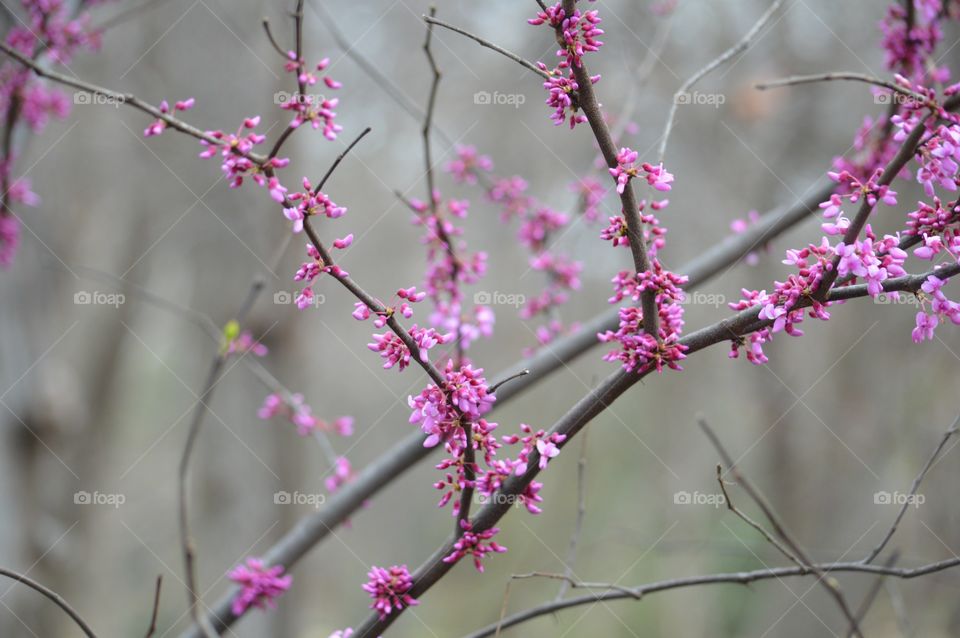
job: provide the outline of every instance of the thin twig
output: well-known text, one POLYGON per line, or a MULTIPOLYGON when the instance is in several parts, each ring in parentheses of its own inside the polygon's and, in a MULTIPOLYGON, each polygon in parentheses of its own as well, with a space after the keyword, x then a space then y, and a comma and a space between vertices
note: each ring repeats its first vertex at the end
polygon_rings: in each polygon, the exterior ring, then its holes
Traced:
MULTIPOLYGON (((785 546, 768 532, 765 528, 735 506, 726 488, 726 483, 724 480, 722 467, 719 463, 716 468, 717 480, 723 494, 728 509, 740 518, 759 533, 772 545, 793 563, 799 566, 803 566, 806 564, 798 558, 785 546)), ((738 482, 742 481, 739 473, 735 468, 731 468, 730 471, 738 482)))
POLYGON ((524 369, 501 380, 490 386, 488 392, 491 394, 495 394, 498 389, 505 384, 511 381, 530 374, 530 369, 524 369))
POLYGON ((818 563, 805 567, 786 567, 768 568, 752 571, 722 573, 707 575, 675 578, 630 588, 625 592, 611 590, 547 603, 519 612, 470 634, 463 638, 484 638, 495 635, 498 630, 513 627, 533 619, 565 609, 615 600, 643 598, 651 593, 704 585, 727 584, 747 585, 751 583, 765 580, 814 575, 818 572, 827 574, 844 572, 865 574, 903 579, 910 579, 924 576, 960 566, 960 558, 954 557, 949 559, 912 568, 900 568, 875 565, 865 565, 859 562, 818 563))
POLYGON ((666 123, 661 138, 658 150, 659 161, 663 162, 667 145, 672 129, 679 103, 679 97, 687 92, 699 81, 705 76, 723 64, 748 48, 751 42, 765 25, 773 16, 782 4, 784 0, 775 0, 767 10, 743 37, 738 42, 695 73, 683 83, 674 95, 668 114, 666 123))
POLYGON ((878 545, 863 559, 863 563, 871 563, 882 551, 895 533, 907 510, 917 493, 921 483, 940 455, 950 438, 957 434, 960 423, 960 414, 952 425, 945 433, 921 470, 913 480, 909 493, 909 498, 906 498, 893 522, 878 545))
POLYGON ((16 581, 40 593, 60 607, 74 622, 83 632, 89 638, 96 638, 96 635, 84 619, 56 592, 22 574, 9 569, 0 567, 0 575, 16 581))
MULTIPOLYGON (((229 356, 227 348, 221 347, 211 364, 203 389, 194 408, 179 465, 178 475, 179 529, 188 598, 188 607, 192 619, 208 638, 214 638, 218 635, 205 614, 201 614, 195 565, 196 559, 196 549, 191 534, 189 522, 189 473, 191 456, 203 422, 203 418, 208 408, 207 402, 216 385, 220 373, 229 356)), ((252 285, 248 294, 235 318, 238 324, 242 323, 263 287, 263 279, 257 278, 252 285)))
POLYGON ((368 126, 340 153, 328 169, 319 182, 314 191, 315 195, 320 193, 330 177, 346 156, 367 134, 371 132, 372 128, 368 126))
POLYGON ((422 17, 428 23, 442 27, 455 32, 475 41, 482 46, 490 49, 512 60, 532 72, 545 79, 549 79, 550 75, 535 64, 477 35, 458 27, 439 20, 431 16, 426 15, 422 17))
POLYGON ((577 512, 574 530, 570 537, 564 572, 565 577, 554 600, 561 600, 566 594, 569 586, 574 585, 571 581, 576 561, 579 543, 586 514, 586 477, 588 432, 584 432, 581 444, 581 450, 577 465, 577 512))
POLYGON ((717 465, 717 475, 730 509, 735 512, 756 529, 779 550, 801 567, 812 570, 818 577, 817 583, 821 583, 835 601, 850 624, 855 636, 863 637, 856 618, 851 611, 844 595, 835 579, 830 578, 823 572, 812 567, 813 563, 787 530, 765 498, 737 468, 733 460, 704 418, 700 417, 697 422, 718 452, 728 468, 728 472, 734 476, 738 485, 759 507, 781 541, 785 544, 786 548, 773 540, 763 529, 733 507, 730 501, 722 480, 723 475, 721 467, 717 465))
POLYGON ((819 74, 792 76, 786 78, 754 84, 755 88, 759 90, 766 90, 802 84, 832 81, 852 81, 865 83, 885 88, 912 99, 919 105, 936 107, 935 103, 925 96, 892 82, 868 75, 854 72, 832 72, 819 74))
MULTIPOLYGON (((862 623, 870 609, 886 580, 886 576, 880 575, 874 582, 858 608, 855 614, 858 623, 862 623)), ((896 563, 899 558, 899 551, 894 551, 885 563, 885 566, 891 567, 896 563)), ((847 638, 853 638, 854 634, 854 627, 852 626, 848 629, 847 638)))
POLYGON ((282 56, 285 60, 289 60, 287 52, 279 44, 272 32, 269 19, 265 16, 262 21, 262 24, 269 41, 278 54, 282 56))
POLYGON ((157 577, 150 624, 144 638, 151 638, 157 630, 157 624, 161 592, 162 580, 162 575, 158 575, 157 577))
MULTIPOLYGON (((38 76, 43 77, 60 84, 71 87, 92 95, 101 95, 108 98, 117 103, 128 105, 163 121, 170 127, 190 136, 218 147, 222 145, 222 141, 176 117, 169 114, 131 94, 118 92, 47 69, 19 52, 4 42, 0 41, 0 52, 4 53, 35 72, 38 76)), ((262 166, 268 158, 251 152, 241 155, 262 166)))

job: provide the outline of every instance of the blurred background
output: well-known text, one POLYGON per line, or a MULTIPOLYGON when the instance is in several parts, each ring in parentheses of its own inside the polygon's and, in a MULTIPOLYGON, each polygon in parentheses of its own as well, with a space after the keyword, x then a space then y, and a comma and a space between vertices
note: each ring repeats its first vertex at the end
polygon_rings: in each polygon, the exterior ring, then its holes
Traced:
MULTIPOLYGON (((0 561, 61 592, 103 636, 143 635, 148 625, 155 577, 165 577, 158 636, 175 636, 187 626, 176 510, 176 471, 189 419, 217 345, 185 315, 148 302, 134 285, 224 323, 239 307, 256 275, 268 282, 246 325, 271 349, 263 365, 325 418, 353 414, 357 433, 332 443, 360 469, 411 431, 406 397, 427 384, 420 369, 386 373, 366 346, 372 326, 351 319, 352 299, 329 279, 315 287, 325 302, 303 313, 274 294, 297 290, 291 278, 302 257, 299 236, 276 270, 267 268, 289 227, 265 193, 227 189, 215 160, 197 159, 198 143, 174 132, 144 140, 148 117, 131 109, 77 104, 69 118, 29 141, 19 162, 44 202, 24 212, 23 242, 16 263, 0 277, 0 512, 0 561), (76 293, 123 293, 118 305, 75 304, 76 293), (77 492, 123 495, 120 506, 74 503, 77 492)), ((954 417, 960 333, 946 325, 931 343, 911 344, 914 307, 861 301, 837 308, 829 324, 806 321, 804 339, 777 338, 765 367, 729 360, 723 345, 689 358, 684 372, 650 376, 589 425, 585 455, 586 515, 574 571, 579 579, 633 585, 660 579, 785 564, 773 548, 722 506, 678 503, 677 493, 716 495, 716 453, 695 424, 703 413, 813 559, 860 559, 878 542, 897 509, 874 501, 877 492, 905 491, 954 417)), ((845 70, 886 77, 877 27, 886 3, 789 0, 746 52, 698 84, 700 93, 724 96, 723 104, 681 105, 665 161, 677 178, 661 220, 670 230, 662 259, 674 270, 728 234, 733 219, 794 204, 818 186, 833 157, 848 153, 862 118, 885 112, 863 84, 826 83, 760 93, 753 83, 786 75, 845 70)), ((380 296, 421 281, 425 260, 417 229, 393 190, 424 198, 420 123, 335 44, 332 26, 413 105, 424 105, 431 76, 421 49, 427 1, 307 1, 304 41, 307 62, 330 56, 330 75, 341 81, 338 140, 302 130, 287 143, 288 175, 318 177, 364 126, 374 128, 337 171, 326 190, 349 214, 322 229, 328 239, 351 232, 358 238, 341 262, 361 284, 380 296)), ((290 84, 260 25, 266 15, 284 46, 291 41, 290 1, 167 0, 108 29, 100 54, 83 54, 70 67, 78 77, 155 102, 196 97, 197 105, 185 118, 201 128, 232 131, 244 117, 260 114, 273 139, 290 117, 272 99, 290 84)), ((274 504, 276 491, 320 493, 330 466, 318 445, 283 422, 258 420, 256 411, 268 390, 241 364, 219 382, 193 459, 192 520, 204 600, 211 604, 229 587, 225 573, 247 555, 259 555, 312 508, 274 504)), ((521 174, 534 196, 560 210, 574 212, 570 181, 594 171, 595 148, 587 128, 553 128, 537 76, 452 32, 437 30, 434 49, 443 74, 434 122, 448 137, 492 156, 497 175, 521 174), (482 91, 524 97, 520 104, 477 103, 482 91)), ((450 534, 450 511, 436 509, 434 456, 393 483, 295 567, 293 587, 273 613, 251 612, 229 635, 322 637, 365 618, 369 599, 360 588, 371 565, 420 564, 450 534)), ((604 107, 614 115, 633 105, 635 124, 623 142, 653 160, 673 93, 687 77, 742 37, 770 4, 752 0, 684 0, 663 16, 648 1, 612 0, 595 3, 603 18, 605 47, 589 60, 604 107)), ((829 636, 845 630, 836 605, 811 578, 671 591, 644 599, 575 608, 504 633, 510 636, 829 636)), ((511 513, 499 536, 510 552, 490 559, 482 576, 463 563, 393 627, 391 637, 460 636, 497 619, 510 574, 562 570, 577 511, 579 439, 544 473, 544 514, 511 513)), ((887 583, 862 627, 868 636, 960 636, 960 572, 949 571, 912 581, 887 583)), ((954 506, 960 459, 950 451, 925 480, 923 506, 912 508, 892 543, 905 567, 952 557, 960 550, 960 514, 954 506)), ((439 176, 444 194, 472 200, 465 236, 472 249, 490 252, 490 271, 477 290, 534 295, 544 283, 482 192, 439 176)), ((552 62, 555 45, 547 29, 527 26, 534 2, 446 0, 437 15, 533 60, 552 62)), ((547 428, 613 367, 597 348, 492 414, 504 434, 524 423, 547 428)), ((584 262, 583 288, 562 311, 565 321, 586 320, 605 309, 611 275, 628 265, 629 254, 598 240, 599 227, 578 220, 557 247, 584 262)), ((755 266, 740 264, 698 288, 722 301, 736 301, 741 287, 764 288, 787 272, 782 251, 819 238, 818 221, 811 219, 775 241, 755 266)), ((76 636, 63 614, 32 591, 6 581, 0 587, 0 636, 76 636)), ((536 343, 532 325, 501 305, 494 338, 474 348, 474 361, 494 377, 536 343)), ((513 612, 555 597, 557 581, 515 582, 507 608, 513 612)), ((900 203, 873 220, 879 230, 895 231, 919 193, 900 183, 900 203)), ((725 303, 687 306, 688 332, 729 314, 725 303)), ((854 607, 873 584, 872 577, 841 575, 839 579, 854 607)), ((96 7, 94 23, 106 21, 134 3, 96 7)), ((957 33, 945 34, 944 63, 957 64, 957 33)), ((452 145, 436 136, 435 158, 451 159, 452 145)), ((617 197, 610 193, 603 212, 617 214, 617 197)))

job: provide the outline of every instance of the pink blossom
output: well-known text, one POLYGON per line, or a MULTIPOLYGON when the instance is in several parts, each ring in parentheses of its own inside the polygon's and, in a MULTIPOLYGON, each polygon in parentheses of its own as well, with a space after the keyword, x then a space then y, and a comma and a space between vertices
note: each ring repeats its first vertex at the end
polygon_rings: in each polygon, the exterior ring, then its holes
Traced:
POLYGON ((406 565, 393 566, 388 569, 374 566, 368 573, 368 582, 361 587, 367 592, 374 601, 369 607, 377 612, 382 621, 394 611, 400 611, 407 607, 415 606, 420 603, 409 594, 413 586, 413 580, 406 565))
POLYGON ((476 184, 478 180, 478 176, 493 170, 493 162, 489 156, 479 154, 474 146, 459 145, 455 148, 457 157, 446 165, 446 169, 452 176, 455 182, 459 183, 476 184))
POLYGON ((252 606, 263 609, 274 609, 276 605, 276 599, 291 587, 293 577, 289 575, 281 576, 285 568, 281 565, 266 567, 262 560, 255 558, 248 558, 245 565, 237 565, 228 575, 233 582, 238 584, 241 588, 234 598, 232 605, 232 613, 237 616, 244 614, 248 608, 252 606))
POLYGON ((5 268, 10 266, 13 262, 19 243, 19 222, 17 218, 11 215, 0 214, 0 266, 5 268))
POLYGON ((460 520, 462 534, 454 544, 452 552, 441 560, 446 563, 455 563, 465 556, 472 554, 475 568, 482 573, 484 569, 482 560, 488 553, 505 553, 507 549, 491 539, 499 532, 499 528, 492 528, 479 532, 474 532, 472 524, 469 520, 460 520))
POLYGON ((241 354, 249 352, 256 356, 261 357, 265 356, 268 352, 267 347, 254 338, 250 331, 243 331, 238 337, 230 342, 228 347, 227 352, 231 354, 241 354))
MULTIPOLYGON (((167 125, 166 119, 158 118, 145 129, 144 136, 147 137, 160 135, 165 129, 167 125)), ((182 101, 176 101, 173 111, 185 111, 190 109, 195 105, 195 101, 192 97, 182 101)), ((167 115, 172 112, 167 101, 163 100, 160 104, 158 109, 162 114, 167 115)))
POLYGON ((331 475, 325 478, 324 483, 326 488, 329 493, 334 493, 342 486, 348 483, 354 478, 355 474, 348 459, 341 456, 336 459, 331 475))

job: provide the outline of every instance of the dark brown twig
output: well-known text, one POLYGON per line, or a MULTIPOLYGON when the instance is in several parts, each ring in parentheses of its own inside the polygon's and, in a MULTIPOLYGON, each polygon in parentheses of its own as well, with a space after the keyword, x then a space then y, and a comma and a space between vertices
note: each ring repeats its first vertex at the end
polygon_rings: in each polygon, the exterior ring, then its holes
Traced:
POLYGON ((97 638, 96 635, 84 619, 56 592, 22 574, 6 568, 0 568, 0 575, 16 581, 40 593, 61 608, 74 622, 88 638, 97 638))
POLYGON ((150 624, 144 638, 151 638, 155 633, 157 629, 157 624, 161 592, 162 580, 162 575, 158 575, 157 577, 150 624))
POLYGON ((825 572, 816 568, 800 546, 793 538, 765 498, 739 470, 719 439, 702 416, 697 423, 708 437, 727 466, 727 472, 734 477, 738 485, 758 506, 783 544, 776 541, 760 526, 734 507, 725 488, 721 466, 717 465, 717 477, 727 501, 728 508, 757 530, 780 551, 797 565, 814 573, 818 577, 816 582, 821 584, 834 599, 849 623, 854 635, 863 638, 857 619, 851 611, 844 595, 835 579, 829 578, 825 572))
POLYGON ((490 49, 510 59, 544 79, 549 79, 549 74, 545 71, 541 69, 535 64, 477 35, 458 27, 436 19, 431 15, 426 15, 422 18, 430 24, 442 27, 464 36, 476 42, 482 46, 490 49))
POLYGON ((775 0, 745 35, 735 44, 699 70, 686 80, 674 94, 658 149, 659 162, 663 162, 669 137, 671 133, 678 106, 680 102, 679 98, 689 90, 704 77, 749 47, 750 43, 775 14, 782 4, 784 0, 775 0))
POLYGON ((864 565, 858 562, 817 563, 807 568, 794 566, 762 569, 753 571, 722 573, 708 575, 676 578, 630 588, 625 592, 611 590, 543 604, 512 615, 468 635, 463 638, 484 638, 495 635, 498 628, 505 629, 519 625, 532 619, 566 609, 608 601, 641 598, 653 593, 703 585, 730 584, 746 585, 760 581, 814 575, 814 570, 827 574, 836 573, 857 573, 905 579, 917 578, 960 566, 960 558, 953 558, 912 568, 900 568, 875 565, 864 565))
POLYGON ((923 480, 938 458, 951 437, 957 434, 960 423, 960 415, 945 433, 921 470, 913 480, 909 493, 909 498, 905 499, 893 522, 878 545, 863 559, 863 563, 871 563, 882 551, 892 538, 912 501, 912 497, 915 497, 923 480))

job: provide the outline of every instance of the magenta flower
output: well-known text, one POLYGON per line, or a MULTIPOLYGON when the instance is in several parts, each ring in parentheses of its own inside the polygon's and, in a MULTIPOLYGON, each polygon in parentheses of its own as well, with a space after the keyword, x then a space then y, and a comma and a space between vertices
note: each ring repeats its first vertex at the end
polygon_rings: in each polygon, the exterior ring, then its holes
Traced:
POLYGON ((331 494, 336 492, 342 486, 349 482, 354 478, 355 474, 349 461, 346 457, 337 457, 333 470, 333 474, 325 478, 324 483, 326 488, 331 494))
POLYGON ((276 605, 276 599, 291 587, 292 576, 288 575, 282 576, 285 568, 281 565, 266 567, 261 559, 255 558, 248 558, 245 565, 237 565, 228 575, 230 579, 241 587, 234 599, 232 605, 232 613, 238 616, 244 614, 248 608, 252 606, 263 609, 274 609, 276 605))
POLYGON ((19 243, 19 223, 16 217, 9 215, 0 214, 0 267, 9 267, 13 262, 19 243))
MULTIPOLYGON (((284 216, 294 223, 292 229, 294 233, 299 233, 303 228, 304 218, 315 215, 323 215, 330 219, 335 219, 341 217, 347 212, 346 208, 338 206, 325 194, 321 192, 315 193, 308 178, 304 177, 302 181, 303 191, 292 194, 286 199, 295 206, 284 208, 284 216)), ((352 235, 348 243, 342 244, 345 240, 341 240, 342 247, 347 247, 352 240, 352 235)))
POLYGON ((625 148, 621 148, 616 158, 617 166, 609 169, 610 174, 614 177, 617 183, 617 192, 622 195, 629 180, 638 175, 638 169, 634 164, 638 158, 639 154, 631 149, 625 148))
POLYGON ((268 352, 268 348, 253 337, 251 331, 243 331, 238 337, 229 343, 227 351, 230 354, 236 354, 251 353, 256 356, 261 357, 265 356, 268 352))
POLYGON ((407 607, 415 606, 420 603, 409 594, 413 586, 413 580, 406 565, 393 566, 388 569, 374 566, 368 573, 368 582, 361 587, 367 592, 374 601, 369 607, 377 612, 382 621, 394 611, 399 611, 407 607))
MULTIPOLYGON (((144 130, 144 136, 148 137, 160 135, 166 129, 167 123, 164 119, 158 118, 144 130)), ((192 97, 186 100, 176 102, 173 111, 185 111, 190 109, 195 105, 195 101, 192 97)), ((167 101, 163 99, 159 106, 160 113, 169 114, 171 110, 167 101)))
POLYGON ((921 311, 916 314, 916 326, 912 331, 911 335, 914 342, 919 343, 925 340, 933 340, 935 329, 939 322, 938 317, 934 315, 927 314, 921 311))
POLYGON ((493 163, 490 156, 479 154, 474 146, 457 145, 456 151, 457 158, 446 165, 446 171, 450 173, 456 183, 477 184, 478 176, 493 170, 493 163))
POLYGON ((468 520, 460 520, 460 526, 463 531, 461 537, 455 542, 452 552, 441 560, 446 563, 455 563, 465 556, 469 555, 473 556, 474 565, 478 572, 484 572, 482 560, 488 553, 505 553, 507 549, 491 539, 499 532, 499 528, 492 528, 479 532, 473 532, 472 523, 468 520))

